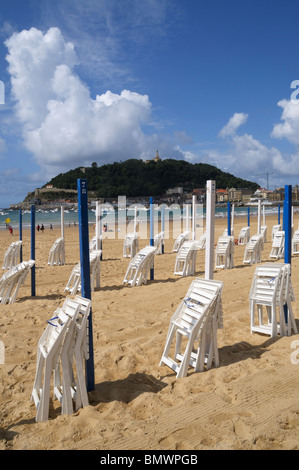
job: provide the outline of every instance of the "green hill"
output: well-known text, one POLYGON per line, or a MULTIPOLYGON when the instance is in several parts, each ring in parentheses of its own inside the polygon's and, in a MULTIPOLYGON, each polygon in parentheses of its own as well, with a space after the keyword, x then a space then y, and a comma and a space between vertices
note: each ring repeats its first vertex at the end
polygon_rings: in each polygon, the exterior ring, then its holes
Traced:
POLYGON ((207 180, 216 180, 216 188, 247 188, 255 191, 260 186, 256 183, 238 178, 229 173, 224 172, 212 165, 200 163, 192 164, 182 160, 168 159, 156 161, 151 160, 146 163, 144 161, 135 159, 131 159, 120 163, 106 164, 99 167, 94 162, 91 167, 73 169, 65 173, 62 173, 51 179, 46 185, 53 185, 53 187, 64 189, 77 189, 77 179, 82 178, 87 179, 88 190, 95 192, 96 197, 101 198, 114 198, 122 194, 128 197, 159 196, 164 195, 167 189, 175 187, 182 187, 188 191, 198 188, 204 188, 207 180))

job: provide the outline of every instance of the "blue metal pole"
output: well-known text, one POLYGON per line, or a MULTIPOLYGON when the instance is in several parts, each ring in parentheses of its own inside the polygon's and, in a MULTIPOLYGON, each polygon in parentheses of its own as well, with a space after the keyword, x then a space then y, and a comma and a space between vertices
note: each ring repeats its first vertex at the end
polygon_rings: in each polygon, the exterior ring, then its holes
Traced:
MULTIPOLYGON (((20 209, 19 212, 19 240, 22 241, 22 209, 20 209)), ((21 243, 20 254, 20 262, 24 261, 23 260, 22 249, 22 245, 21 243)))
MULTIPOLYGON (((35 261, 35 207, 33 204, 31 207, 31 259, 35 261)), ((31 269, 31 295, 34 297, 36 295, 35 282, 35 264, 34 264, 31 269)))
POLYGON ((286 185, 285 188, 284 211, 284 215, 283 219, 284 219, 285 242, 285 250, 284 259, 285 263, 291 263, 291 250, 292 228, 292 186, 290 185, 286 185))
POLYGON ((249 228, 250 224, 250 207, 247 207, 247 218, 248 224, 247 224, 249 228))
MULTIPOLYGON (((165 230, 165 204, 162 205, 161 223, 161 229, 163 233, 165 230)), ((163 236, 162 250, 162 254, 164 254, 164 238, 163 236)))
POLYGON ((228 202, 227 207, 227 222, 228 226, 227 224, 228 229, 227 232, 228 232, 228 236, 232 235, 231 234, 231 206, 230 202, 228 202))
MULTIPOLYGON (((151 196, 150 199, 150 246, 154 246, 154 228, 153 211, 153 200, 151 196)), ((151 267, 150 272, 150 280, 154 280, 154 267, 151 267)))
MULTIPOLYGON (((79 228, 80 252, 81 280, 81 293, 83 297, 91 300, 90 269, 89 246, 88 217, 87 179, 77 179, 78 199, 78 206, 79 228)), ((94 368, 93 345, 92 318, 92 311, 90 311, 89 320, 89 357, 86 361, 86 381, 87 391, 91 391, 94 390, 94 368)))

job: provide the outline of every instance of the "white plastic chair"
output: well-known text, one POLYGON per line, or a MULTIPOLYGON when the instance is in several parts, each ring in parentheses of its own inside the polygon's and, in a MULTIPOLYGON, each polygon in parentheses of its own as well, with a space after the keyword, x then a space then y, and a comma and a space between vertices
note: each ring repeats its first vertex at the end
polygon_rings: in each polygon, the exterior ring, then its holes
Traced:
POLYGON ((299 254, 299 230, 296 230, 292 238, 292 255, 299 254))
POLYGON ((272 247, 269 257, 270 258, 278 260, 279 259, 283 258, 284 254, 285 236, 285 232, 283 231, 276 231, 273 238, 272 247))
POLYGON ((267 226, 265 225, 266 226, 261 226, 261 233, 263 237, 263 241, 266 242, 267 240, 267 226))
POLYGON ((162 247, 164 244, 164 232, 162 231, 154 237, 154 245, 156 248, 156 253, 157 255, 162 254, 162 247))
POLYGON ((231 236, 221 236, 218 240, 215 252, 215 266, 217 270, 217 268, 224 269, 230 269, 234 267, 233 255, 234 253, 234 238, 231 236))
POLYGON ((128 258, 132 258, 136 255, 139 250, 139 246, 138 237, 137 233, 127 233, 125 239, 124 238, 123 249, 123 257, 128 258))
POLYGON ((200 237, 198 241, 197 242, 197 246, 198 250, 203 250, 201 251, 205 250, 206 244, 206 230, 200 237))
POLYGON ((238 245, 245 245, 249 242, 250 236, 250 227, 242 227, 240 231, 238 237, 238 245))
MULTIPOLYGON (((89 252, 90 258, 90 267, 91 281, 90 279, 92 293, 93 292, 96 284, 99 288, 100 282, 100 265, 102 250, 94 250, 89 252)), ((64 290, 70 294, 75 295, 81 288, 81 263, 79 262, 73 269, 70 276, 67 284, 64 290)))
POLYGON ((193 241, 187 241, 182 244, 176 257, 174 272, 174 275, 179 275, 184 277, 192 275, 195 273, 195 269, 197 252, 197 242, 193 241))
POLYGON ((48 321, 48 324, 38 343, 37 365, 36 372, 31 398, 34 402, 37 409, 36 418, 36 422, 47 421, 49 413, 49 405, 52 377, 53 374, 53 383, 54 397, 60 400, 62 407, 62 414, 73 414, 73 400, 75 401, 76 409, 89 405, 84 374, 84 360, 87 356, 88 350, 88 338, 87 320, 90 312, 91 304, 90 300, 77 296, 73 299, 67 298, 64 303, 62 308, 58 308, 55 312, 55 317, 48 321), (75 380, 74 367, 76 368, 76 378, 75 380))
POLYGON ((4 255, 3 265, 2 268, 5 269, 9 269, 15 266, 19 263, 20 256, 20 252, 22 245, 22 240, 18 240, 20 241, 12 242, 6 251, 4 255))
POLYGON ((189 366, 194 367, 195 372, 203 371, 206 364, 207 370, 214 363, 216 368, 219 364, 219 360, 217 340, 217 329, 222 327, 222 310, 221 295, 223 283, 219 281, 207 280, 198 278, 192 282, 186 295, 176 310, 171 319, 167 335, 165 347, 160 362, 160 366, 164 364, 174 370, 178 379, 186 376, 188 371, 189 366), (175 339, 175 347, 172 346, 175 339), (186 347, 182 353, 183 346, 186 347))
POLYGON ((125 274, 123 282, 123 285, 128 286, 139 286, 147 283, 148 277, 150 270, 154 265, 154 255, 156 251, 156 246, 147 246, 138 252, 130 262, 125 274))
POLYGON ((171 251, 175 252, 178 252, 181 247, 182 246, 184 242, 189 240, 190 232, 188 231, 186 231, 184 232, 178 236, 174 243, 173 250, 171 251))
POLYGON ((3 275, 0 280, 0 304, 11 304, 15 302, 17 297, 18 292, 21 286, 25 281, 29 271, 35 263, 34 259, 33 260, 25 261, 11 268, 5 273, 3 275))
POLYGON ((281 224, 277 224, 279 225, 275 225, 272 227, 272 231, 271 236, 273 242, 274 236, 274 235, 277 231, 281 231, 281 224))
POLYGON ((256 268, 249 295, 250 315, 250 324, 251 332, 257 332, 270 335, 272 337, 276 337, 279 332, 281 336, 286 335, 284 313, 284 292, 285 272, 281 265, 271 264, 265 264, 256 268), (266 310, 266 321, 263 316, 263 310, 264 306, 266 310), (258 315, 258 323, 255 322, 256 312, 258 315))
POLYGON ((245 249, 243 261, 244 264, 251 264, 249 265, 260 263, 261 261, 261 253, 263 249, 263 236, 260 234, 256 234, 251 237, 249 241, 245 247, 245 249))
POLYGON ((52 266, 55 265, 64 265, 65 263, 65 242, 63 237, 59 237, 53 244, 50 250, 49 254, 48 265, 52 266))

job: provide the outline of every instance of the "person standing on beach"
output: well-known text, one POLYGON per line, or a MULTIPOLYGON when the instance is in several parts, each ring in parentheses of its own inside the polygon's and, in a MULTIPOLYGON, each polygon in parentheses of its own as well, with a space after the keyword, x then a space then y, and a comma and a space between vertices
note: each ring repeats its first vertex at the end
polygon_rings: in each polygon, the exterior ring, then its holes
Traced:
POLYGON ((43 234, 44 229, 44 225, 42 223, 41 230, 43 234))
POLYGON ((50 223, 50 230, 54 229, 53 228, 52 223, 50 223))
POLYGON ((13 229, 11 225, 9 225, 9 231, 12 236, 13 234, 13 229))
POLYGON ((37 226, 37 230, 39 233, 40 228, 39 223, 37 226))

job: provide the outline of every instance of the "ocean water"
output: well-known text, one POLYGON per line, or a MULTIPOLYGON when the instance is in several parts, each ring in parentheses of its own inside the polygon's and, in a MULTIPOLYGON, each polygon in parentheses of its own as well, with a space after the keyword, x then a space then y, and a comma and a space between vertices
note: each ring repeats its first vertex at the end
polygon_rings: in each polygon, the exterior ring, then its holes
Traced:
MULTIPOLYGON (((35 212, 35 225, 44 225, 45 229, 50 228, 51 223, 53 227, 61 225, 61 210, 57 209, 41 210, 36 205, 35 212)), ((110 223, 117 222, 119 217, 128 221, 134 219, 134 208, 127 208, 126 214, 121 210, 108 208, 102 211, 102 217, 103 223, 110 223)), ((19 210, 0 210, 0 230, 5 230, 7 227, 7 223, 12 226, 14 230, 19 228, 20 215, 19 210)), ((68 209, 64 208, 64 226, 71 226, 78 225, 78 210, 74 208, 68 209)), ((31 210, 22 210, 22 228, 31 228, 31 210)), ((234 207, 234 213, 235 217, 242 216, 247 217, 247 207, 234 207)), ((216 204, 215 213, 215 217, 227 217, 227 207, 218 207, 216 204)), ((89 224, 95 224, 96 220, 96 213, 94 208, 88 209, 88 218, 89 224)), ((265 206, 265 216, 269 215, 278 214, 278 208, 271 206, 265 206)), ((142 215, 142 219, 149 221, 150 213, 149 209, 144 209, 138 213, 142 215)), ((205 218, 205 208, 198 204, 197 209, 197 217, 201 217, 205 218)), ((185 217, 185 206, 182 206, 179 213, 172 215, 175 217, 185 217)), ((250 215, 256 216, 258 211, 257 207, 250 207, 250 215)), ((170 208, 166 207, 165 215, 168 215, 170 208)), ((158 219, 160 220, 162 211, 158 211, 158 219)))

